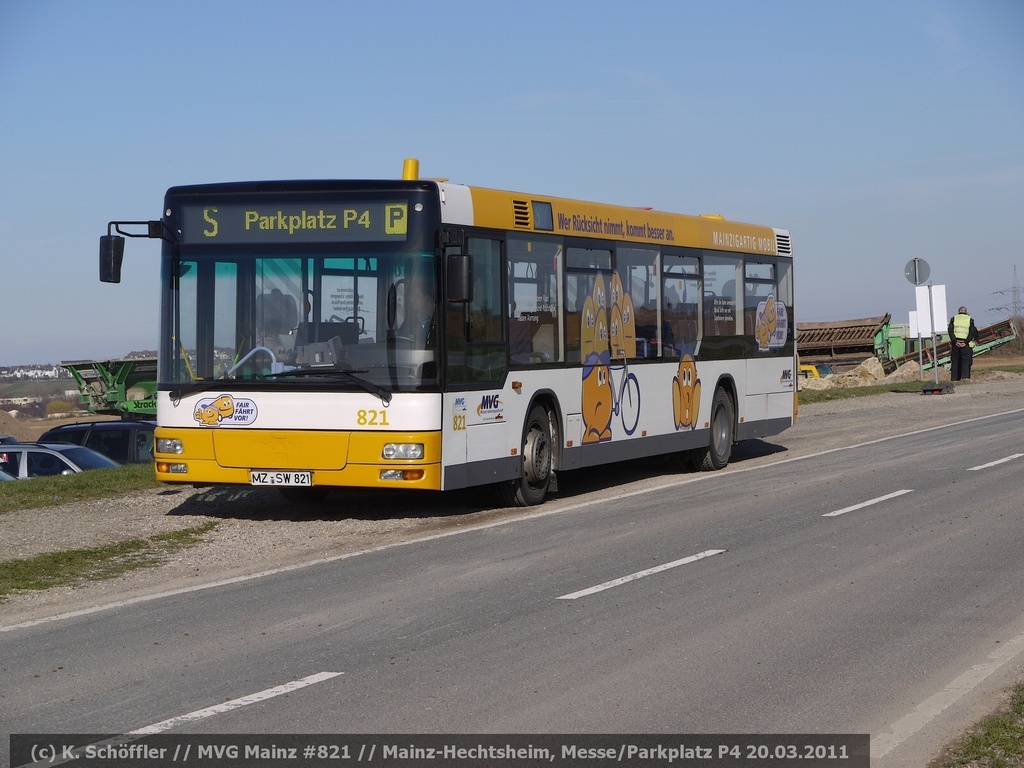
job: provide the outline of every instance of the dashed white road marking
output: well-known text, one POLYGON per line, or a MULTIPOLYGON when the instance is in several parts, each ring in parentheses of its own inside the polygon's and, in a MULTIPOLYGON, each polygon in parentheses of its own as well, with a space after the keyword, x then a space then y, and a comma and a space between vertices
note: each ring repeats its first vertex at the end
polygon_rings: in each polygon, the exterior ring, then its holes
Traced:
POLYGON ((984 464, 968 468, 967 471, 973 471, 985 469, 1022 457, 1024 454, 1020 453, 1016 453, 1001 459, 984 464))
POLYGON ((288 693, 319 682, 339 676, 342 672, 322 672, 310 676, 219 704, 175 717, 141 728, 129 731, 129 735, 152 735, 168 730, 185 723, 206 718, 288 693))
POLYGON ((913 489, 903 489, 897 491, 838 510, 823 514, 822 517, 835 517, 869 506, 906 494, 913 492, 913 489))
POLYGON ((604 591, 638 579, 683 565, 695 562, 708 557, 723 553, 724 549, 709 550, 668 563, 650 568, 582 590, 561 596, 556 599, 571 600, 604 591))

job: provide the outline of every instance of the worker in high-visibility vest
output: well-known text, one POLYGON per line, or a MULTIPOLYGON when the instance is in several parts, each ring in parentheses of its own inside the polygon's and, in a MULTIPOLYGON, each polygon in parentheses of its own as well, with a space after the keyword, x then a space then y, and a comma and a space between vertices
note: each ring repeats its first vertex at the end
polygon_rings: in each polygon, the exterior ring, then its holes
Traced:
POLYGON ((950 341, 951 381, 958 381, 962 379, 970 379, 973 356, 973 351, 978 339, 978 332, 973 319, 967 312, 966 307, 962 306, 958 309, 958 314, 951 318, 948 329, 950 341))

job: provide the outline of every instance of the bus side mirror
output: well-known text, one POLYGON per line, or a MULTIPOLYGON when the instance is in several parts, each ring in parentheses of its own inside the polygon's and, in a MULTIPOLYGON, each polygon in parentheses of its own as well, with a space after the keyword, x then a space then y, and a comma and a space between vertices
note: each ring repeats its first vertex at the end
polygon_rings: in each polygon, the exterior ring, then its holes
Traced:
POLYGON ((102 235, 100 239, 99 264, 100 281, 110 283, 119 283, 121 278, 121 269, 124 251, 125 241, 123 237, 116 235, 102 235))
POLYGON ((447 298, 448 302, 458 302, 467 303, 472 300, 472 255, 459 253, 448 254, 446 262, 447 298))

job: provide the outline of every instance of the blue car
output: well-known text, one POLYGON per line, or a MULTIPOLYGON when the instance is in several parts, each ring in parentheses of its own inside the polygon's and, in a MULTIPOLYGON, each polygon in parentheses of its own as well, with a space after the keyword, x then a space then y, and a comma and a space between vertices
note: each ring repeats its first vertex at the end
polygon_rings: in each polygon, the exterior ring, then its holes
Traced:
POLYGON ((38 438, 38 443, 66 443, 80 445, 90 448, 108 457, 121 464, 138 463, 151 463, 153 459, 153 445, 156 422, 151 420, 106 420, 62 425, 49 430, 38 438))

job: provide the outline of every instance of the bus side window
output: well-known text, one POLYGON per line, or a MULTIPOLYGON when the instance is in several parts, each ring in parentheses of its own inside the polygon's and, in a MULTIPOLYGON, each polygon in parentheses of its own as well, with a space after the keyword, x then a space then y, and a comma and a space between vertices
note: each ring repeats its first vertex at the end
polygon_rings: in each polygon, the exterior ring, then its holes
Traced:
POLYGON ((777 301, 778 296, 775 279, 776 275, 776 265, 773 259, 755 259, 751 258, 747 262, 745 267, 743 333, 749 336, 755 336, 757 331, 756 324, 758 307, 768 300, 769 296, 775 296, 777 301))
POLYGON ((704 260, 704 331, 707 336, 730 336, 742 333, 742 327, 738 328, 742 320, 740 313, 742 308, 737 306, 737 277, 742 281, 742 259, 737 256, 716 252, 705 251, 704 260))
MULTIPOLYGON (((507 276, 509 354, 512 364, 526 365, 561 361, 560 345, 561 335, 559 311, 562 309, 557 267, 561 259, 561 246, 559 242, 543 238, 510 237, 507 243, 508 255, 507 276)), ((579 350, 579 316, 570 313, 566 315, 570 346, 575 332, 575 346, 579 350)))
POLYGON ((468 328, 468 335, 464 342, 464 374, 468 382, 497 382, 504 379, 508 363, 505 334, 506 322, 504 316, 505 308, 502 299, 501 262, 501 241, 485 238, 467 238, 467 248, 472 257, 473 283, 472 299, 466 305, 468 328))

